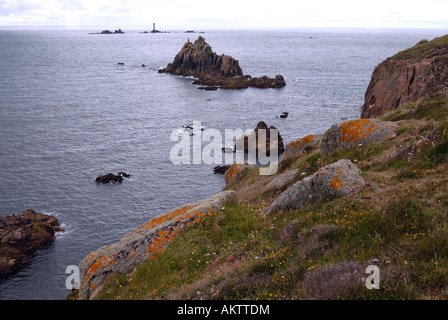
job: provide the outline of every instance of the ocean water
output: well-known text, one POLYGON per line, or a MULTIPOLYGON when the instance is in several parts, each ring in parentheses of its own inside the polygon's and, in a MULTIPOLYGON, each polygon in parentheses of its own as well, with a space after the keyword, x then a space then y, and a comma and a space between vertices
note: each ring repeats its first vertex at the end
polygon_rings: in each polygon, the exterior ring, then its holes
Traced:
POLYGON ((322 133, 341 118, 354 119, 359 117, 364 95, 374 68, 380 61, 422 40, 444 35, 446 30, 359 30, 306 29, 291 31, 211 31, 201 34, 218 54, 230 54, 238 60, 245 74, 255 76, 283 74, 288 85, 281 89, 249 89, 237 91, 204 91, 191 84, 192 79, 157 73, 158 69, 166 66, 189 38, 192 42, 198 35, 181 33, 140 34, 138 30, 127 30, 121 35, 89 35, 87 31, 0 30, 0 171, 0 216, 20 213, 28 208, 57 217, 65 229, 51 246, 40 249, 26 266, 14 275, 0 281, 0 299, 64 299, 71 291, 65 288, 66 266, 77 265, 89 253, 101 247, 115 242, 154 216, 186 203, 196 202, 221 191, 224 185, 223 175, 213 175, 213 164, 174 165, 170 159, 170 150, 177 143, 170 141, 171 132, 199 120, 205 128, 226 129, 253 129, 260 120, 277 127, 286 143, 312 133, 322 133), (132 174, 121 184, 105 185, 94 183, 98 175, 120 171, 132 174), (288 119, 277 119, 277 115, 285 111, 289 112, 288 119))

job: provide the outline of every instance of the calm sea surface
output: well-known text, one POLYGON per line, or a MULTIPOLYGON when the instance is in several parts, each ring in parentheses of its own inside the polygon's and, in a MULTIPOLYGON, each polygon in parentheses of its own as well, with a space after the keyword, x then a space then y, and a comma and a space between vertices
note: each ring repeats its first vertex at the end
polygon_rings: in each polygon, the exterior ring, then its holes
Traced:
POLYGON ((281 89, 249 89, 237 91, 204 91, 191 84, 192 79, 157 73, 158 69, 166 66, 189 38, 192 42, 198 35, 181 33, 145 34, 130 30, 121 35, 89 35, 87 31, 68 31, 0 30, 0 216, 20 213, 28 208, 57 217, 66 230, 52 245, 39 250, 30 262, 16 274, 0 281, 0 299, 64 299, 70 291, 65 288, 66 266, 78 264, 89 253, 101 247, 115 242, 156 215, 183 204, 199 201, 220 191, 224 185, 223 176, 213 174, 213 165, 173 165, 170 159, 170 149, 177 143, 169 141, 171 132, 199 120, 205 128, 228 129, 253 129, 260 120, 277 127, 286 143, 312 133, 322 133, 342 118, 354 119, 359 117, 364 95, 374 67, 385 58, 413 45, 423 38, 429 39, 446 34, 446 30, 350 30, 310 30, 263 32, 259 31, 212 31, 201 34, 218 54, 230 54, 238 60, 245 74, 255 76, 283 74, 288 85, 281 89), (98 185, 94 180, 98 175, 124 171, 133 175, 121 185, 98 185), (276 119, 276 115, 286 111, 290 113, 288 119, 276 119))

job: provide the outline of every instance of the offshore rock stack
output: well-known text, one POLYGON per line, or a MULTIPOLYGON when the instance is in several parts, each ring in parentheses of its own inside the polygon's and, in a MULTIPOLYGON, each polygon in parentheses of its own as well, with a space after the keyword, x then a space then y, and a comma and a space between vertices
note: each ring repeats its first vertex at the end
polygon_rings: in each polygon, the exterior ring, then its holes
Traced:
POLYGON ((278 75, 273 79, 266 76, 259 78, 253 78, 249 75, 244 75, 242 70, 239 65, 239 61, 228 55, 219 55, 215 53, 203 37, 199 36, 197 40, 193 43, 188 40, 183 47, 175 57, 173 62, 168 64, 167 67, 158 71, 160 73, 166 73, 197 78, 192 84, 202 85, 198 89, 215 90, 219 88, 231 90, 234 89, 244 89, 249 87, 270 88, 279 88, 287 85, 282 75, 278 75))

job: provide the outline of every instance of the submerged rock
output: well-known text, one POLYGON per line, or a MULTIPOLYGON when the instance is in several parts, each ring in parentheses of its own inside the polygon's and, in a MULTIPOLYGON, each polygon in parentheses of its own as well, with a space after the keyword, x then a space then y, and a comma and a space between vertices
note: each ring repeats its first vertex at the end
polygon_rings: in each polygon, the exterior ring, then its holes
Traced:
POLYGON ((267 208, 267 212, 271 212, 277 210, 283 210, 295 209, 312 202, 323 199, 330 199, 343 197, 357 190, 361 187, 365 185, 365 181, 360 175, 360 170, 349 160, 344 159, 320 169, 313 175, 303 179, 289 187, 286 191, 282 192, 272 204, 267 208))
POLYGON ((242 70, 239 65, 239 61, 228 55, 217 55, 205 41, 203 37, 199 36, 197 40, 193 43, 188 40, 184 45, 180 52, 176 55, 173 62, 168 64, 167 67, 158 71, 160 73, 167 73, 176 75, 189 76, 197 78, 193 83, 201 86, 200 89, 204 90, 217 90, 217 88, 231 90, 248 88, 249 86, 263 88, 279 88, 287 85, 282 75, 278 75, 273 79, 264 76, 260 78, 253 78, 248 75, 244 75, 242 70), (206 89, 206 87, 211 87, 210 89, 206 89))
POLYGON ((53 242, 55 238, 55 233, 63 231, 56 217, 51 216, 35 212, 33 209, 29 209, 19 214, 8 216, 0 217, 0 277, 11 274, 20 269, 40 247, 47 245, 53 242))

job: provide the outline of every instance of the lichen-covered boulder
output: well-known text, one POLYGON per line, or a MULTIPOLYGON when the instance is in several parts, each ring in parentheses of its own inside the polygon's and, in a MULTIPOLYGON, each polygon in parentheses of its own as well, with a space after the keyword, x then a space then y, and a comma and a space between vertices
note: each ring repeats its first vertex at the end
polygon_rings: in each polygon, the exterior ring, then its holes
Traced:
POLYGON ((348 149, 362 145, 376 143, 380 143, 392 138, 396 137, 396 131, 400 125, 396 123, 372 119, 357 119, 334 125, 326 132, 322 138, 320 145, 320 151, 322 155, 325 155, 336 151, 348 149))
POLYGON ((344 159, 320 169, 313 175, 305 178, 294 184, 285 191, 281 193, 273 203, 267 208, 267 212, 285 209, 285 210, 298 208, 308 203, 323 199, 330 199, 343 197, 357 190, 361 187, 365 185, 365 181, 360 175, 360 170, 349 160, 344 159))
POLYGON ((283 153, 282 160, 283 161, 296 156, 303 155, 306 151, 306 150, 310 148, 317 147, 322 139, 323 135, 319 134, 314 135, 312 134, 299 139, 295 140, 291 142, 286 145, 285 152, 283 153))
POLYGON ((185 205, 172 210, 166 213, 157 216, 148 222, 124 237, 118 242, 109 246, 103 247, 84 258, 79 264, 81 285, 79 293, 79 299, 88 299, 94 296, 100 289, 107 275, 112 272, 123 273, 130 273, 134 267, 150 259, 153 259, 163 251, 167 245, 181 229, 207 214, 220 209, 226 203, 237 198, 235 191, 224 191, 198 203, 185 205))

